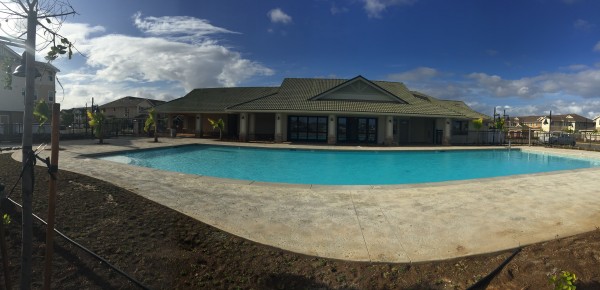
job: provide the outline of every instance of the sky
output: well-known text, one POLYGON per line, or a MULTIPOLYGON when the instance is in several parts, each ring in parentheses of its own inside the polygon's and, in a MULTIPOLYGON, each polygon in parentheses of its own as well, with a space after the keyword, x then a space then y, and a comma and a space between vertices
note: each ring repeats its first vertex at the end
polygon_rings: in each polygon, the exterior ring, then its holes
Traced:
POLYGON ((52 63, 62 71, 57 75, 64 89, 57 88, 57 99, 64 108, 90 106, 92 99, 101 104, 126 96, 132 96, 166 100, 182 97, 194 88, 238 86, 277 86, 287 77, 348 79, 360 75, 371 80, 404 82, 409 88, 443 99, 461 100, 482 113, 492 116, 494 108, 511 116, 576 113, 592 119, 600 113, 600 1, 590 0, 266 0, 257 1, 237 0, 168 1, 149 0, 70 0, 78 15, 67 17, 59 32, 73 42, 80 52, 71 59, 61 58, 52 63))

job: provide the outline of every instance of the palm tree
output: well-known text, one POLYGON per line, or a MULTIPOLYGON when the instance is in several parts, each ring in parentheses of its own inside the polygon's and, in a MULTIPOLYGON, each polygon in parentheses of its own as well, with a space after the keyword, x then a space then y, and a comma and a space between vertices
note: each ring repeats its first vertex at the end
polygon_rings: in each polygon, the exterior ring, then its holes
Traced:
POLYGON ((472 121, 473 125, 473 126, 477 131, 477 142, 479 145, 480 141, 480 137, 481 133, 479 132, 483 125, 483 118, 479 118, 472 121))
POLYGON ((225 127, 224 121, 221 119, 215 121, 209 118, 208 120, 213 128, 213 130, 219 129, 219 140, 222 140, 222 132, 224 129, 224 125, 225 127))
POLYGON ((45 134, 44 124, 50 119, 50 111, 48 106, 44 100, 40 100, 35 106, 34 109, 33 114, 35 118, 38 122, 39 123, 38 132, 39 134, 40 129, 43 129, 45 134))
POLYGON ((145 122, 144 131, 147 132, 149 131, 152 126, 154 128, 153 133, 154 131, 154 142, 158 142, 157 125, 157 118, 156 113, 154 108, 153 108, 149 110, 149 114, 145 122))
POLYGON ((89 125, 93 128, 95 136, 95 137, 99 139, 99 143, 103 145, 103 130, 102 126, 104 122, 105 118, 103 113, 101 111, 93 112, 88 110, 87 113, 89 120, 89 125))

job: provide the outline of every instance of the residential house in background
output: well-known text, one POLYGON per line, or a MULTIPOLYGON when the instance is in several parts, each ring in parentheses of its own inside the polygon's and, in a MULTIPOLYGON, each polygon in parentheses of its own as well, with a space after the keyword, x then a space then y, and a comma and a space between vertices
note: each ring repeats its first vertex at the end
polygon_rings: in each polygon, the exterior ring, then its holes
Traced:
MULTIPOLYGON (((21 64, 21 55, 15 52, 4 44, 0 44, 0 62, 1 66, 0 73, 0 134, 9 134, 20 133, 23 120, 25 87, 25 78, 13 76, 12 74, 17 66, 21 64)), ((60 71, 51 64, 37 61, 35 66, 41 75, 35 79, 35 101, 44 100, 48 103, 55 103, 55 81, 56 73, 60 71)))
MULTIPOLYGON (((161 104, 165 103, 165 101, 134 97, 130 96, 127 96, 99 106, 99 109, 103 111, 105 116, 108 120, 107 130, 113 131, 117 134, 132 134, 137 135, 144 134, 143 130, 145 121, 149 113, 149 109, 161 104)), ((157 116, 159 128, 163 127, 160 131, 164 131, 164 124, 161 120, 162 116, 157 116)))
POLYGON ((600 115, 598 116, 597 116, 593 119, 594 123, 594 130, 600 131, 600 115))
POLYGON ((162 101, 144 98, 135 97, 129 96, 121 98, 99 106, 99 107, 104 113, 105 117, 110 118, 122 118, 127 119, 146 118, 148 114, 148 109, 155 107, 160 104, 165 103, 165 101, 162 101))
POLYGON ((524 116, 514 117, 511 121, 517 126, 530 128, 535 131, 542 131, 546 132, 557 131, 564 131, 577 132, 595 129, 596 125, 595 121, 577 114, 565 114, 561 115, 524 116))
POLYGON ((206 88, 195 89, 183 97, 155 107, 157 111, 168 115, 168 128, 175 128, 179 132, 204 136, 213 132, 208 119, 223 119, 225 123, 225 135, 241 141, 264 140, 271 140, 275 142, 320 142, 328 144, 353 144, 357 143, 393 145, 414 144, 463 144, 476 139, 478 134, 473 134, 473 120, 481 118, 490 120, 488 116, 474 111, 461 101, 452 101, 442 100, 417 92, 412 92, 401 82, 372 81, 360 76, 348 79, 285 78, 279 87, 252 87, 206 88))

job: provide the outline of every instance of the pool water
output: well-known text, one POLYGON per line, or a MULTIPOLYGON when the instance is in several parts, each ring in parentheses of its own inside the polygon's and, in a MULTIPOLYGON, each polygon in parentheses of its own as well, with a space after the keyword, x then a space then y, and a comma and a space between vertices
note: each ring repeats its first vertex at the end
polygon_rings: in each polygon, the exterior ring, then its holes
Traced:
POLYGON ((176 172, 226 178, 267 182, 302 184, 337 185, 371 185, 406 184, 471 179, 587 168, 600 166, 600 161, 569 158, 553 155, 525 152, 518 150, 462 150, 440 151, 350 151, 273 149, 200 145, 178 147, 135 151, 99 157, 100 159, 176 172))

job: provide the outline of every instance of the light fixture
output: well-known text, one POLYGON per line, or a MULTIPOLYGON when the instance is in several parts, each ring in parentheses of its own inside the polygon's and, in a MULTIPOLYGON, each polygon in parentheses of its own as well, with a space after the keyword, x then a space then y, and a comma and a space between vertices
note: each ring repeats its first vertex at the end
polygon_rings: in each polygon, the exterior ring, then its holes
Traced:
POLYGON ((552 116, 551 109, 550 111, 549 118, 546 118, 543 123, 545 125, 549 124, 548 123, 548 119, 550 119, 551 121, 552 116))
MULTIPOLYGON (((14 72, 13 73, 14 76, 21 77, 25 77, 26 75, 26 54, 27 53, 23 52, 20 65, 16 67, 14 72)), ((37 68, 35 68, 35 78, 41 77, 41 74, 37 68)))

